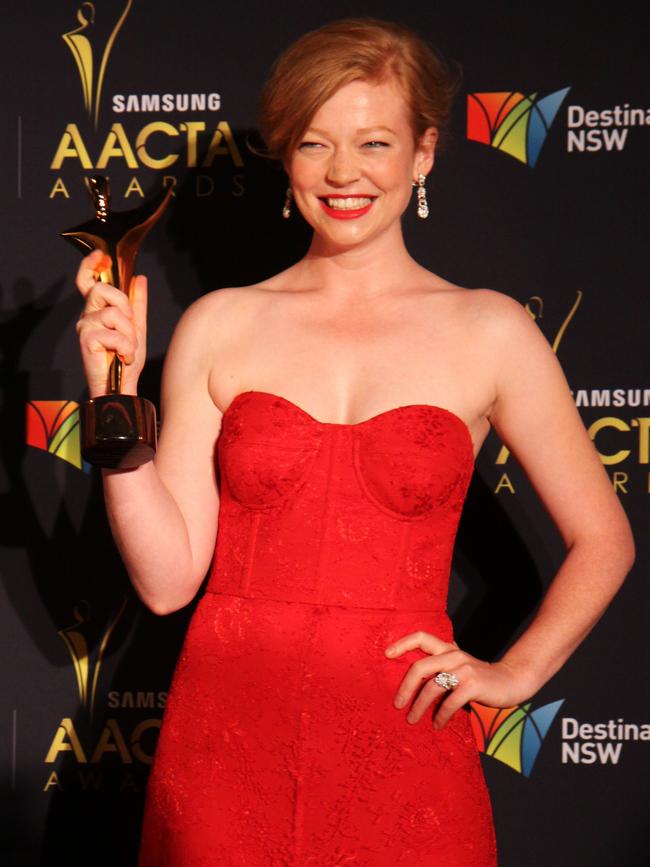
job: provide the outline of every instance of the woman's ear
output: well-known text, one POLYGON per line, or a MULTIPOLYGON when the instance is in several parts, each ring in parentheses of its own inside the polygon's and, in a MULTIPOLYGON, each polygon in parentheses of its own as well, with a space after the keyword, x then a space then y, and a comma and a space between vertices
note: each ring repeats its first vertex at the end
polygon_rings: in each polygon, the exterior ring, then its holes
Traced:
POLYGON ((435 152, 438 139, 438 131, 436 127, 428 127, 420 137, 416 148, 415 159, 415 167, 416 175, 420 173, 427 175, 431 170, 434 164, 435 158, 435 152))

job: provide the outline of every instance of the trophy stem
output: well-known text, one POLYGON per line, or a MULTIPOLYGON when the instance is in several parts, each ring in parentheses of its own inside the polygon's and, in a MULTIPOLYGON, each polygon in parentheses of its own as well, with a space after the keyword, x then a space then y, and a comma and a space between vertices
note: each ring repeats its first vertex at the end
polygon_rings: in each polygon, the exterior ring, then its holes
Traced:
POLYGON ((122 375, 123 369, 123 363, 116 353, 109 366, 108 374, 107 389, 109 395, 121 394, 122 375))

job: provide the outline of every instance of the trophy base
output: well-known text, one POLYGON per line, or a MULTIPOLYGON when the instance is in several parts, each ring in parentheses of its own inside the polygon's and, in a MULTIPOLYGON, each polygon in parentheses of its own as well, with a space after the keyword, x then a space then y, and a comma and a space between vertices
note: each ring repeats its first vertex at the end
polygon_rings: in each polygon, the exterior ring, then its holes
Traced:
POLYGON ((151 460, 155 454, 157 437, 155 406, 151 402, 140 396, 120 394, 98 396, 85 402, 81 409, 81 453, 84 460, 95 466, 117 469, 132 469, 151 460))

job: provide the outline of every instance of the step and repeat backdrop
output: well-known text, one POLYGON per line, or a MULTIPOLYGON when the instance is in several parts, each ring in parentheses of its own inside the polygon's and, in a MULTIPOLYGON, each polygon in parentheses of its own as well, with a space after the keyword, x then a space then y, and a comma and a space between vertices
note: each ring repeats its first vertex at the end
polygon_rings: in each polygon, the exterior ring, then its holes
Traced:
MULTIPOLYGON (((161 364, 180 313, 206 290, 257 281, 287 266, 305 251, 310 236, 299 215, 281 219, 286 179, 279 167, 253 153, 258 95, 271 62, 293 38, 327 21, 350 15, 373 15, 410 24, 464 69, 448 138, 429 180, 430 219, 404 217, 408 247, 425 266, 458 284, 496 288, 525 304, 561 360, 580 412, 635 531, 639 553, 634 570, 600 623, 561 672, 521 708, 473 710, 474 728, 493 802, 502 867, 640 867, 650 862, 647 814, 650 747, 647 506, 650 495, 650 372, 648 362, 647 192, 650 119, 647 52, 640 20, 619 4, 600 19, 593 5, 568 4, 561 14, 522 5, 330 1, 325 8, 289 0, 282 8, 256 0, 239 4, 148 2, 144 0, 57 0, 36 6, 12 1, 4 15, 2 150, 2 270, 0 281, 2 392, 0 663, 2 678, 0 757, 4 791, 2 863, 9 865, 135 865, 145 788, 175 661, 193 606, 161 619, 138 603, 113 545, 102 506, 101 479, 80 457, 78 408, 85 395, 74 327, 82 305, 72 282, 80 255, 58 235, 93 213, 83 179, 97 172, 110 176, 115 210, 133 208, 165 186, 174 187, 171 206, 144 244, 137 269, 150 276, 150 349, 141 392, 157 402, 161 364)), ((525 625, 563 557, 561 540, 520 469, 493 433, 479 459, 457 545, 450 599, 459 644, 488 659, 500 653, 525 625)))

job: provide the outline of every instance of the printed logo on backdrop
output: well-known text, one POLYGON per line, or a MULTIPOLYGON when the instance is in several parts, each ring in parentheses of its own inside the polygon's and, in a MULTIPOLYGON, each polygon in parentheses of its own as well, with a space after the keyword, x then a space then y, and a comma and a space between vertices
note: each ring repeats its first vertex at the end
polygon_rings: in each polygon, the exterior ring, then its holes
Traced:
POLYGON ((96 12, 94 2, 83 2, 77 12, 78 27, 61 35, 70 50, 78 70, 85 108, 96 129, 98 125, 102 89, 108 61, 116 38, 132 6, 132 0, 128 1, 103 46, 97 45, 94 37, 93 28, 96 12))
MULTIPOLYGON (((571 88, 566 87, 540 98, 535 92, 527 96, 519 92, 480 92, 467 94, 467 138, 489 146, 511 156, 531 168, 535 168, 547 136, 571 88)), ((577 104, 566 105, 566 149, 568 153, 621 152, 626 147, 630 130, 650 125, 650 109, 631 106, 628 102, 604 108, 595 108, 577 104)))
POLYGON ((534 93, 527 96, 518 92, 471 93, 467 99, 467 139, 485 144, 508 154, 531 168, 535 167, 549 130, 561 105, 570 89, 568 87, 540 98, 534 93))
POLYGON ((623 718, 611 719, 605 722, 587 723, 572 717, 566 717, 561 720, 561 760, 563 764, 600 765, 618 765, 624 748, 635 743, 650 743, 650 724, 626 722, 623 718))
MULTIPOLYGON (((470 703, 472 727, 479 751, 505 764, 525 777, 530 777, 545 739, 565 700, 561 699, 532 710, 532 703, 506 708, 491 708, 474 702, 470 703)), ((595 723, 582 722, 572 717, 563 717, 561 721, 561 764, 594 765, 617 765, 627 744, 650 742, 650 723, 630 723, 621 718, 595 723)))
POLYGON ((530 777, 545 737, 564 700, 562 699, 533 710, 531 702, 508 708, 493 708, 470 702, 472 728, 480 751, 502 762, 525 777, 530 777))
MULTIPOLYGON (((245 164, 228 120, 221 118, 222 97, 210 84, 190 93, 118 93, 110 91, 110 71, 128 66, 128 57, 121 48, 120 37, 129 24, 129 15, 135 0, 116 6, 106 0, 81 3, 77 9, 75 26, 61 31, 66 56, 61 52, 61 93, 68 93, 62 79, 72 64, 78 85, 80 117, 67 117, 53 144, 50 169, 55 173, 48 198, 70 198, 73 193, 85 198, 87 193, 82 182, 84 175, 98 171, 111 175, 113 198, 144 197, 144 189, 153 184, 175 187, 181 175, 192 169, 195 198, 221 195, 239 197, 245 194, 243 175, 237 171, 245 164), (141 115, 162 117, 142 123, 141 115), (111 107, 113 117, 107 116, 106 103, 111 107)), ((155 69, 150 83, 155 85, 155 69)))
POLYGON ((31 447, 43 450, 85 472, 90 473, 90 465, 82 460, 80 445, 80 431, 79 404, 74 401, 64 400, 33 400, 26 403, 26 444, 31 447))
MULTIPOLYGON (((577 388, 571 391, 577 407, 581 412, 585 426, 608 473, 615 491, 622 496, 634 490, 641 490, 650 494, 650 414, 647 410, 650 405, 650 388, 622 386, 614 388, 577 388), (598 413, 590 412, 597 408, 598 413), (603 414, 602 409, 609 410, 603 414)), ((516 494, 516 480, 506 467, 510 456, 508 448, 503 444, 496 457, 495 464, 500 474, 493 489, 496 494, 516 494)), ((583 292, 579 290, 564 319, 553 336, 546 335, 554 352, 558 354, 559 347, 583 300, 583 292)), ((544 318, 544 299, 539 296, 531 296, 524 306, 535 322, 544 318)))
POLYGON ((597 109, 580 105, 569 105, 567 109, 567 152, 572 153, 593 153, 603 151, 613 153, 624 151, 630 132, 636 128, 650 125, 650 109, 630 106, 628 102, 601 109, 597 109))
POLYGON ((70 655, 79 701, 74 713, 63 717, 57 724, 44 760, 48 769, 43 791, 100 790, 104 784, 104 766, 107 762, 112 770, 111 785, 116 785, 114 770, 116 765, 124 771, 117 784, 120 791, 138 791, 142 788, 147 767, 151 765, 157 737, 161 724, 161 716, 151 716, 152 711, 164 709, 167 694, 163 692, 125 692, 111 691, 105 697, 108 716, 95 725, 101 692, 99 685, 110 640, 127 607, 126 597, 120 608, 104 629, 94 650, 89 637, 93 624, 87 604, 79 603, 73 610, 73 622, 58 632, 70 655), (134 709, 148 715, 133 722, 132 715, 124 712, 134 709))
POLYGON ((577 406, 617 493, 625 495, 633 491, 641 491, 650 495, 650 388, 623 386, 611 388, 577 388, 572 392, 577 406))

